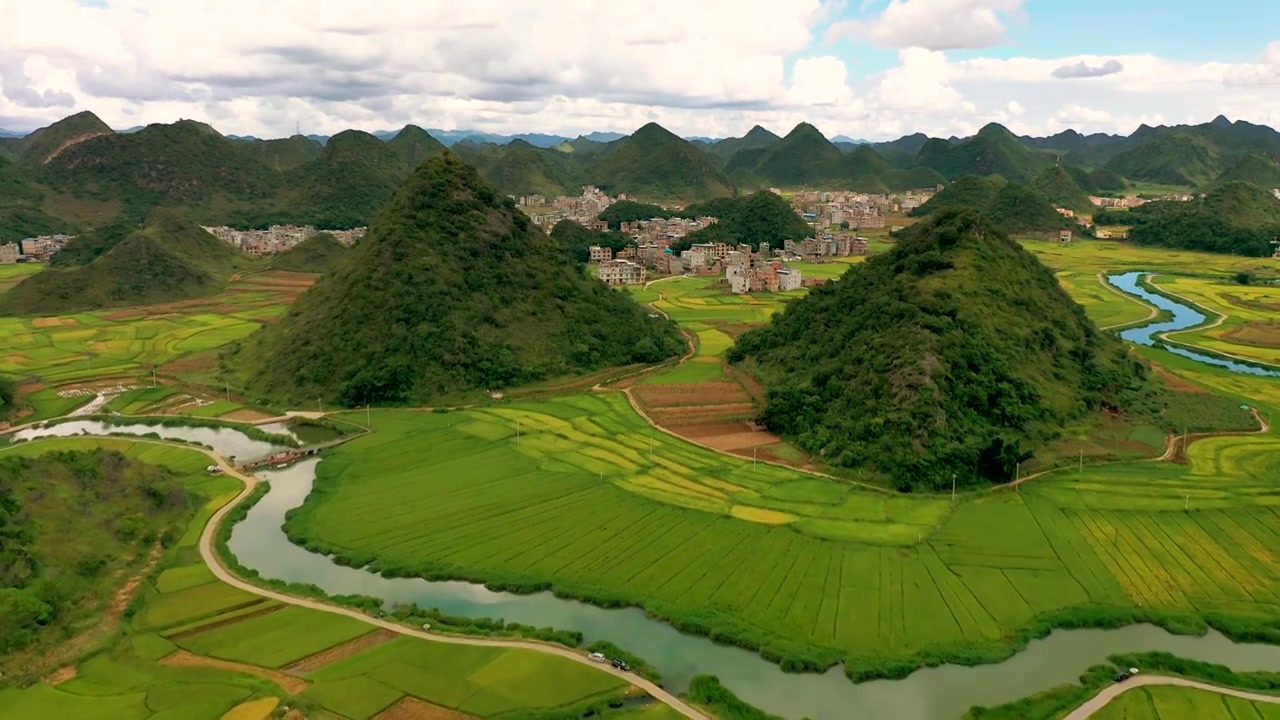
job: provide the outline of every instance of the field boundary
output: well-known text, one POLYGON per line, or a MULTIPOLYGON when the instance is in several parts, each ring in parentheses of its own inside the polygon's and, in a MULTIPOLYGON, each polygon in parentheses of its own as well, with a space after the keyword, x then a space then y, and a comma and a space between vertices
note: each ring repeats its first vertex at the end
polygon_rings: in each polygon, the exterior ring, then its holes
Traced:
POLYGON ((1178 676, 1160 675, 1143 675, 1131 679, 1121 684, 1110 685, 1066 716, 1063 720, 1086 720, 1090 718, 1123 693, 1136 688, 1148 686, 1174 686, 1190 688, 1251 701, 1275 704, 1280 704, 1280 695, 1269 695, 1215 685, 1178 676))
POLYGON ((1194 332, 1201 332, 1218 327, 1223 324, 1230 315, 1212 310, 1193 300, 1168 290, 1154 282, 1154 274, 1148 274, 1146 281, 1152 288, 1172 299, 1185 303, 1208 316, 1216 316, 1216 320, 1187 328, 1159 333, 1156 337, 1164 342, 1198 352, 1218 356, 1242 363, 1280 372, 1280 365, 1236 355, 1216 349, 1203 348, 1193 343, 1171 339, 1171 336, 1194 332))
POLYGON ((1098 328, 1102 331, 1109 331, 1139 326, 1150 322, 1159 316, 1159 308, 1137 297, 1121 291, 1106 280, 1107 270, 1102 270, 1095 276, 1101 285, 1108 290, 1130 301, 1148 308, 1149 314, 1144 318, 1139 320, 1112 324, 1098 328))

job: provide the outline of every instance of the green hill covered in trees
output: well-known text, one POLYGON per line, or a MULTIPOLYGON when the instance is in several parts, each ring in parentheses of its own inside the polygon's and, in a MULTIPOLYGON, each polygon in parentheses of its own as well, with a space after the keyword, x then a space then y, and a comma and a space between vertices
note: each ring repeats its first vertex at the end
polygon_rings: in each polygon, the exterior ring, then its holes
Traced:
POLYGON ((628 297, 567 266, 566 248, 533 226, 530 220, 451 151, 433 156, 417 169, 372 222, 368 234, 332 271, 301 295, 284 317, 231 348, 223 366, 259 396, 288 401, 319 398, 342 405, 425 403, 470 392, 494 389, 616 365, 656 361, 680 353, 684 345, 673 324, 651 316, 628 297))
POLYGON ((669 245, 674 252, 681 252, 696 243, 722 242, 734 245, 744 243, 758 249, 760 242, 767 242, 778 249, 786 239, 796 240, 814 235, 814 231, 793 209, 786 199, 769 191, 759 191, 749 195, 720 199, 688 206, 680 214, 693 219, 704 216, 717 217, 717 223, 689 234, 669 245))
POLYGON ((445 150, 445 146, 420 127, 410 124, 401 129, 387 144, 405 166, 415 168, 431 156, 445 150))
POLYGON ((589 250, 591 246, 609 247, 615 254, 633 243, 630 235, 615 231, 602 231, 590 229, 573 220, 561 220, 553 227, 550 236, 557 241, 574 261, 581 264, 586 264, 590 258, 589 250))
POLYGON ((742 334, 728 358, 759 378, 766 392, 763 424, 831 465, 868 471, 903 491, 949 488, 954 474, 961 485, 1012 481, 1015 467, 1065 428, 1103 407, 1123 408, 1144 385, 1144 369, 1115 338, 1100 333, 1045 266, 978 213, 967 210, 947 210, 912 227, 889 252, 852 267, 841 279, 820 286, 773 317, 767 326, 742 334))
POLYGON ((5 157, 0 157, 0 243, 6 243, 37 235, 75 231, 74 224, 48 214, 43 208, 49 191, 40 185, 22 165, 5 157))
POLYGON ((1187 202, 1168 201, 1150 202, 1123 213, 1101 213, 1094 218, 1109 223, 1115 218, 1131 226, 1129 240, 1136 245, 1156 246, 1259 257, 1269 256, 1275 247, 1270 242, 1280 236, 1280 202, 1269 191, 1251 183, 1235 181, 1228 183, 1198 199, 1187 202))
POLYGON ((950 209, 968 209, 981 211, 991 223, 1005 232, 1019 234, 1045 234, 1064 229, 1078 230, 1079 226, 1072 220, 1057 212, 1047 199, 1027 186, 997 177, 966 176, 949 185, 925 203, 911 212, 911 216, 924 217, 950 209))
POLYGON ((933 169, 950 180, 967 175, 999 175, 1009 180, 1024 183, 1029 182, 1053 162, 1052 158, 1026 147, 1009 131, 1001 125, 993 123, 985 126, 974 136, 954 143, 939 139, 930 139, 920 150, 916 158, 917 164, 933 169))
POLYGON ((330 233, 320 232, 304 240, 288 250, 272 257, 270 265, 272 269, 306 273, 329 273, 347 253, 349 249, 344 246, 330 233))
POLYGON ((162 208, 152 212, 142 227, 133 229, 123 237, 105 238, 96 255, 83 264, 60 269, 53 268, 29 277, 0 298, 0 312, 12 314, 55 314, 105 308, 175 301, 212 294, 223 287, 241 259, 236 250, 186 219, 174 209, 162 208))
POLYGON ((1084 172, 1073 173, 1071 169, 1060 166, 1054 166, 1045 169, 1030 183, 1029 187, 1054 206, 1070 209, 1078 213, 1091 214, 1094 208, 1089 199, 1089 193, 1079 184, 1079 180, 1087 181, 1088 177, 1084 172))
POLYGON ((675 199, 697 200, 733 194, 733 187, 712 158, 690 143, 653 122, 639 129, 632 135, 617 142, 616 147, 602 156, 590 169, 589 178, 603 190, 612 194, 624 193, 648 199, 664 200, 675 199))
POLYGON ((722 164, 727 164, 732 157, 739 151, 745 149, 762 149, 767 148, 779 142, 781 138, 763 127, 756 125, 741 138, 727 138, 708 146, 706 150, 722 164))

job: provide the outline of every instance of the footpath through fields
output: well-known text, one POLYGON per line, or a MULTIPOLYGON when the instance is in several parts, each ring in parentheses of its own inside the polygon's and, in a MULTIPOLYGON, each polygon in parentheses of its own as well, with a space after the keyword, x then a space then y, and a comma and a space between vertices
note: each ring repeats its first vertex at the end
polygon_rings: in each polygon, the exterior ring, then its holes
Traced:
POLYGON ((1261 703, 1280 704, 1280 696, 1262 694, 1213 685, 1180 677, 1155 675, 1136 676, 1125 682, 1110 686, 1065 717, 1064 720, 1086 720, 1098 712, 1114 699, 1126 691, 1143 686, 1162 685, 1180 686, 1261 703))
POLYGON ((644 678, 603 665, 591 662, 585 655, 567 648, 538 642, 514 640, 498 640, 434 634, 369 616, 357 610, 328 604, 320 601, 298 597, 262 588, 242 580, 227 570, 221 563, 213 549, 213 544, 217 529, 228 512, 247 498, 260 481, 256 477, 241 472, 214 451, 195 448, 213 459, 227 475, 238 479, 246 485, 235 498, 216 511, 202 531, 199 546, 201 557, 219 581, 256 595, 292 605, 330 613, 344 615, 399 634, 441 643, 518 648, 557 655, 615 675, 638 687, 690 720, 711 720, 706 715, 644 678))

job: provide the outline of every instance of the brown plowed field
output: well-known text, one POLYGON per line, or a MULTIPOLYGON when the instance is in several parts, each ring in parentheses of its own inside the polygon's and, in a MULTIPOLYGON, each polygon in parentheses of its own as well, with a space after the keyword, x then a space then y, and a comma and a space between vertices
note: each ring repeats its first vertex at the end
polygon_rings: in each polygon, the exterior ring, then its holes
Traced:
POLYGON ((747 419, 755 415, 755 406, 749 402, 718 405, 696 405, 692 406, 657 408, 649 410, 649 414, 655 423, 673 428, 680 425, 691 424, 716 424, 747 419))
POLYGON ((690 425, 673 428, 673 432, 718 450, 730 452, 775 444, 780 440, 770 433, 753 429, 748 423, 729 423, 690 425))
POLYGON ((353 639, 345 643, 327 649, 321 652, 303 659, 288 668, 287 672, 297 675, 303 675, 324 666, 349 656, 392 640, 398 635, 390 630, 378 630, 353 639))
POLYGON ((652 408, 677 407, 686 407, 692 405, 701 405, 705 406, 750 403, 751 398, 739 383, 726 381, 710 381, 701 383, 660 385, 640 384, 632 389, 641 403, 652 408))
POLYGON ((413 697, 405 697, 374 717, 374 720, 471 720, 473 716, 457 711, 431 704, 413 697))

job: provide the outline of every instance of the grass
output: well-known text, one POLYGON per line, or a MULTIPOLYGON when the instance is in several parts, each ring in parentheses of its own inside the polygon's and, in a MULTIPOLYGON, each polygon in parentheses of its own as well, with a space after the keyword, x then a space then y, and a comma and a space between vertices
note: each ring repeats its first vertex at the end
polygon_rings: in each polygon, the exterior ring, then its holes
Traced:
POLYGON ((397 574, 482 580, 510 589, 546 587, 606 604, 635 603, 685 629, 702 630, 766 652, 786 664, 847 659, 855 671, 936 652, 956 660, 996 656, 1039 619, 1106 607, 1201 618, 1220 613, 1270 613, 1280 604, 1280 501, 1266 480, 1280 470, 1280 442, 1272 435, 1215 438, 1194 443, 1188 465, 1129 462, 1049 475, 1015 492, 987 493, 960 499, 868 493, 843 483, 719 455, 663 435, 649 458, 647 428, 618 395, 595 395, 440 414, 380 411, 373 420, 377 432, 331 451, 319 467, 316 489, 286 526, 295 541, 397 574))

